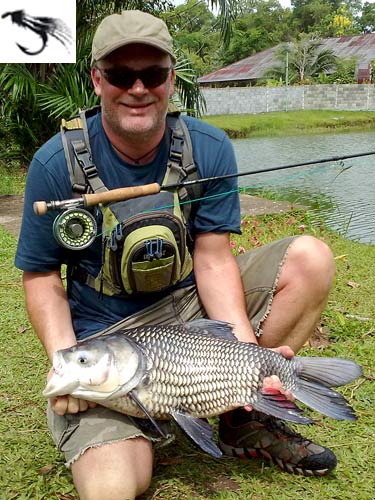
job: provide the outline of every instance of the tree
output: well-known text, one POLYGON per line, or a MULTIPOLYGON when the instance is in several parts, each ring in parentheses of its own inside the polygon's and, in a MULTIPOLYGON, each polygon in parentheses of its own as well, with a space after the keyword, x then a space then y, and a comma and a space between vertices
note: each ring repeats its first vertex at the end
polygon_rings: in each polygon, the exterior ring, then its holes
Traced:
POLYGON ((365 2, 362 9, 361 16, 358 17, 358 22, 361 27, 362 32, 367 33, 371 33, 375 31, 375 4, 371 2, 365 2))
POLYGON ((293 18, 298 23, 299 31, 307 33, 316 30, 316 27, 321 24, 322 20, 328 16, 333 10, 331 2, 328 2, 324 0, 292 0, 291 3, 293 7, 293 18))
POLYGON ((222 49, 220 55, 220 62, 222 66, 227 65, 273 46, 296 35, 297 31, 293 32, 293 25, 291 21, 291 13, 289 9, 284 9, 277 0, 248 0, 241 2, 241 14, 233 23, 233 30, 230 45, 222 49))
POLYGON ((348 5, 343 4, 334 12, 327 16, 322 21, 320 26, 317 30, 321 36, 328 37, 338 37, 346 35, 353 35, 361 33, 361 28, 355 16, 355 8, 348 5))
POLYGON ((191 60, 193 66, 198 76, 211 71, 217 47, 222 43, 219 28, 219 21, 209 9, 206 2, 193 0, 187 0, 187 3, 179 6, 166 14, 166 21, 170 29, 173 33, 174 40, 181 53, 191 60))
POLYGON ((266 75, 276 79, 285 78, 287 65, 289 72, 289 83, 303 83, 317 77, 321 73, 332 72, 335 68, 337 63, 337 59, 332 50, 325 49, 321 49, 321 42, 315 35, 301 34, 295 41, 281 45, 276 54, 279 62, 266 75), (286 59, 288 56, 288 63, 286 59))

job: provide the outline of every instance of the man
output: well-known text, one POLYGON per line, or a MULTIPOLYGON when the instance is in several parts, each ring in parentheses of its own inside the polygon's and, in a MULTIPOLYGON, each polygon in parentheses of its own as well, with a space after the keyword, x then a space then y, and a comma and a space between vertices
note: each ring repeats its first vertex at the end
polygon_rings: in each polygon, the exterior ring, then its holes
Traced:
MULTIPOLYGON (((86 250, 72 254, 59 246, 52 237, 53 213, 38 218, 32 212, 32 203, 37 200, 67 199, 73 196, 62 145, 61 134, 57 134, 37 152, 30 166, 25 197, 25 210, 15 265, 24 270, 24 285, 27 309, 34 328, 51 360, 55 351, 66 347, 119 321, 124 327, 172 321, 186 321, 199 316, 230 322, 239 340, 277 349, 286 357, 291 357, 307 340, 320 316, 332 284, 334 269, 332 254, 324 243, 308 235, 283 240, 234 258, 229 245, 229 232, 240 232, 239 201, 235 181, 210 183, 190 222, 194 238, 193 260, 195 273, 171 289, 144 297, 102 296, 81 280, 68 277, 68 295, 62 283, 60 271, 61 263, 75 259, 89 274, 98 275, 102 258, 100 240, 86 250), (211 197, 220 191, 223 196, 211 197)), ((93 41, 91 74, 96 94, 101 98, 101 113, 87 120, 93 159, 101 179, 108 189, 163 181, 169 152, 165 137, 168 101, 174 90, 174 56, 171 38, 164 23, 150 15, 136 10, 106 17, 97 30, 93 41)), ((136 426, 132 419, 70 396, 62 396, 50 402, 49 423, 54 439, 71 467, 75 485, 81 499, 132 499, 146 490, 151 480, 153 456, 151 440, 156 439, 136 426)), ((220 444, 225 453, 245 456, 265 456, 289 472, 322 475, 335 468, 336 458, 331 451, 297 435, 278 421, 258 413, 239 410, 223 416, 220 422, 220 444)), ((197 120, 183 117, 190 131, 194 159, 200 178, 234 172, 236 164, 231 144, 223 132, 197 120)), ((270 379, 266 383, 280 389, 280 381, 270 379)))

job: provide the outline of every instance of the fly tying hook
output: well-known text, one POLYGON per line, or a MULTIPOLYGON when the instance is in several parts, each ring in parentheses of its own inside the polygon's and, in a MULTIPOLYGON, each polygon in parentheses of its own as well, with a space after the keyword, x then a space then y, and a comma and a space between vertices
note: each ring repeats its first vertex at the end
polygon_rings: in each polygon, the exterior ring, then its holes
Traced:
POLYGON ((64 45, 71 42, 71 36, 69 30, 61 20, 45 17, 35 17, 26 15, 23 9, 11 12, 7 12, 0 16, 4 19, 10 15, 12 23, 24 28, 28 28, 41 37, 43 44, 39 50, 32 52, 27 48, 17 43, 16 43, 21 51, 28 55, 36 55, 42 52, 46 46, 49 34, 55 38, 64 45))

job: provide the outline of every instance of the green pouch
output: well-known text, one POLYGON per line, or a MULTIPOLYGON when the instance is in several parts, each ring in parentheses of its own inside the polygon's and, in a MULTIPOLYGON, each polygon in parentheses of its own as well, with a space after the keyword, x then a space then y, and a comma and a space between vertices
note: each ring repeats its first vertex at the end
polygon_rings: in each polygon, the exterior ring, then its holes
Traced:
POLYGON ((95 281, 95 289, 109 295, 130 294, 144 294, 157 292, 168 288, 187 277, 192 270, 192 258, 186 246, 186 229, 176 193, 161 193, 140 199, 114 203, 102 208, 103 218, 103 263, 101 271, 95 281), (154 205, 163 207, 155 211, 154 205))
POLYGON ((168 227, 152 225, 152 238, 150 238, 150 226, 137 229, 130 234, 127 238, 124 247, 121 260, 121 279, 122 285, 126 293, 143 293, 160 291, 173 285, 177 282, 181 272, 181 263, 177 244, 173 233, 168 227))
POLYGON ((149 262, 133 262, 131 265, 131 269, 130 274, 136 290, 142 292, 149 291, 151 292, 158 291, 165 288, 166 284, 174 284, 173 280, 175 264, 175 257, 173 256, 168 257, 149 262))

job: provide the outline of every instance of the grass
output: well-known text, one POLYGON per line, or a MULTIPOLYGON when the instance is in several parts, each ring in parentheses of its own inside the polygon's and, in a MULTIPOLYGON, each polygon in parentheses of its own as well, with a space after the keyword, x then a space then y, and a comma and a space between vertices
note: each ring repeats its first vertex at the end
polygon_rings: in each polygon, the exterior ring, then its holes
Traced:
POLYGON ((20 195, 24 193, 26 177, 26 170, 15 167, 8 167, 0 164, 0 180, 1 178, 0 187, 0 196, 12 194, 13 195, 20 195))
MULTIPOLYGON (((305 347, 303 354, 348 357, 363 365, 365 376, 342 390, 355 408, 359 418, 357 423, 337 422, 317 415, 317 424, 298 431, 333 449, 339 458, 339 466, 333 475, 319 479, 290 476, 262 461, 244 462, 229 459, 215 460, 197 450, 179 433, 174 445, 158 450, 156 454, 154 478, 150 489, 141 500, 232 500, 236 499, 271 500, 303 499, 320 500, 375 500, 375 492, 372 477, 375 466, 374 378, 375 336, 375 302, 373 298, 373 277, 375 273, 375 247, 349 241, 328 230, 308 213, 297 212, 283 215, 243 219, 243 236, 233 236, 233 253, 253 248, 276 238, 298 233, 314 234, 328 242, 336 255, 337 270, 335 286, 323 315, 321 329, 322 337, 317 339, 312 347, 305 347)), ((65 468, 62 457, 55 449, 48 432, 45 415, 45 402, 42 397, 48 365, 44 352, 29 323, 24 307, 20 272, 13 267, 16 239, 0 227, 0 297, 1 301, 0 330, 0 375, 1 379, 0 400, 0 500, 77 500, 70 472, 65 468)), ((225 129, 231 137, 286 135, 344 130, 364 130, 374 126, 375 114, 370 112, 326 112, 303 111, 246 116, 208 117, 207 121, 225 129)), ((0 166, 0 194, 22 194, 26 175, 16 165, 2 162, 0 166)), ((216 433, 216 421, 212 422, 216 433)))
POLYGON ((372 130, 375 126, 375 112, 366 111, 342 111, 320 110, 304 110, 298 111, 265 113, 253 115, 219 115, 203 117, 205 121, 226 131, 230 138, 259 137, 269 137, 293 135, 300 135, 317 133, 372 130))
MULTIPOLYGON (((375 247, 351 242, 328 230, 323 225, 313 223, 309 213, 292 212, 285 215, 246 218, 243 222, 243 235, 233 237, 234 253, 260 245, 270 240, 291 234, 308 233, 322 238, 330 244, 336 257, 337 269, 336 283, 323 317, 321 328, 324 336, 312 347, 305 347, 303 354, 314 355, 340 356, 353 359, 363 365, 365 376, 342 390, 356 410, 359 418, 357 422, 339 422, 314 414, 317 419, 316 425, 297 430, 333 449, 339 458, 338 468, 332 475, 320 479, 291 476, 259 460, 244 462, 233 459, 214 459, 197 450, 179 433, 175 443, 156 452, 154 479, 150 489, 141 500, 270 500, 306 499, 315 500, 375 500, 375 488, 372 478, 375 467, 375 420, 373 415, 375 404, 375 390, 373 361, 375 357, 375 302, 373 298, 373 277, 375 273, 375 247)), ((20 272, 13 267, 16 239, 0 227, 1 276, 0 281, 1 315, 0 343, 1 347, 0 372, 1 381, 0 404, 1 411, 0 430, 0 500, 77 500, 70 473, 64 466, 62 457, 56 451, 48 434, 45 416, 45 402, 41 395, 48 367, 46 357, 30 326, 24 307, 20 272)), ((216 433, 216 420, 213 424, 216 433)))

